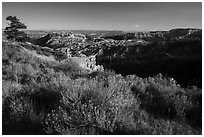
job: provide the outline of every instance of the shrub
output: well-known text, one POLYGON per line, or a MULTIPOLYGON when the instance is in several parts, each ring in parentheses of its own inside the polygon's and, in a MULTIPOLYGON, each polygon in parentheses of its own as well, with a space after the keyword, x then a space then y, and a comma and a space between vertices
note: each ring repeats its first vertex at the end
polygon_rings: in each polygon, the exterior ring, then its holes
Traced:
POLYGON ((146 88, 145 92, 142 92, 140 91, 135 87, 133 85, 132 90, 136 96, 140 98, 141 103, 140 107, 156 117, 160 117, 175 118, 177 115, 176 108, 175 108, 173 100, 172 100, 169 98, 165 98, 163 94, 158 91, 153 85, 151 85, 146 88))
POLYGON ((189 103, 185 110, 185 115, 186 119, 190 125, 192 125, 194 127, 198 128, 202 128, 202 91, 196 88, 197 87, 192 87, 192 88, 187 90, 187 95, 189 103))
POLYGON ((41 123, 42 119, 42 117, 37 115, 33 112, 33 107, 29 99, 29 93, 25 92, 22 89, 21 91, 10 93, 10 95, 5 98, 4 101, 2 108, 2 124, 3 130, 2 128, 3 134, 27 134, 41 134, 43 133, 42 128, 43 127, 41 123))
POLYGON ((34 92, 30 94, 30 99, 32 102, 34 107, 34 111, 35 110, 37 114, 44 113, 44 115, 45 115, 58 107, 61 99, 62 97, 59 91, 55 89, 54 89, 51 87, 48 88, 48 86, 46 87, 41 87, 36 91, 34 91, 34 92))

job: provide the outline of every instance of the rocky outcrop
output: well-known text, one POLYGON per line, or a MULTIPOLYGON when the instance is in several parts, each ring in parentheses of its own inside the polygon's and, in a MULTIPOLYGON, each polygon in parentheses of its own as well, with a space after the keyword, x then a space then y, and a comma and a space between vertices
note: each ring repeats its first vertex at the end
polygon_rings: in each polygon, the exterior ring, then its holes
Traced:
POLYGON ((85 35, 79 34, 74 34, 70 32, 61 33, 53 32, 51 33, 46 34, 48 35, 43 36, 40 38, 35 40, 35 44, 38 45, 42 46, 46 46, 54 49, 64 47, 68 47, 70 45, 78 43, 84 43, 86 39, 85 35))
POLYGON ((81 67, 89 72, 98 71, 104 71, 104 69, 102 65, 96 65, 96 58, 94 54, 93 56, 85 57, 73 57, 71 58, 73 61, 78 63, 80 67, 81 67))

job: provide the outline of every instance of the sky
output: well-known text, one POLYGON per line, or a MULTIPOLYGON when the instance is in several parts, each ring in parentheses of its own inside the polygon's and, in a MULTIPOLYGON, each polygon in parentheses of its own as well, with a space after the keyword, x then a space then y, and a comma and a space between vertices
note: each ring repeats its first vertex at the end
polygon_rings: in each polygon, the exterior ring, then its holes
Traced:
POLYGON ((112 30, 135 31, 140 31, 163 30, 169 30, 175 28, 202 28, 202 2, 174 2, 170 3, 164 2, 161 3, 157 2, 115 2, 78 2, 74 3, 68 2, 35 2, 2 2, 2 27, 4 28, 8 26, 5 18, 10 15, 13 16, 17 16, 21 21, 27 25, 27 29, 34 30, 112 30))

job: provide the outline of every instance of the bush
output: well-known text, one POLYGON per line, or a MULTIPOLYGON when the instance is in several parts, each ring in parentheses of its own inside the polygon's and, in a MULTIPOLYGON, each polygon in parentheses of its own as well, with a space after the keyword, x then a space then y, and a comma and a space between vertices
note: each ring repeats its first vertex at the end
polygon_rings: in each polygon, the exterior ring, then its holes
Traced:
POLYGON ((164 117, 170 118, 168 119, 175 118, 177 115, 176 108, 175 108, 173 100, 169 99, 171 98, 166 98, 152 85, 153 86, 148 86, 145 91, 146 92, 142 92, 137 89, 137 87, 132 86, 131 88, 133 93, 136 94, 134 95, 140 99, 141 103, 140 107, 156 117, 164 117))
POLYGON ((25 92, 22 89, 21 91, 15 92, 11 92, 9 96, 5 97, 4 102, 2 108, 2 128, 3 126, 2 133, 5 134, 10 134, 8 135, 15 134, 41 134, 43 133, 42 128, 43 130, 41 121, 42 117, 37 115, 33 112, 33 107, 29 99, 29 93, 25 92))
MULTIPOLYGON (((173 88, 162 87, 158 88, 158 84, 145 82, 144 81, 143 86, 132 85, 130 90, 129 82, 125 80, 120 76, 107 76, 106 80, 109 86, 105 87, 103 83, 104 78, 98 76, 92 79, 80 78, 73 80, 67 78, 67 76, 62 73, 53 73, 52 79, 39 83, 34 83, 34 85, 25 85, 17 91, 16 88, 11 88, 5 96, 3 106, 3 134, 83 134, 112 134, 116 135, 121 134, 198 134, 200 133, 185 124, 190 120, 185 119, 185 114, 190 113, 186 111, 189 107, 189 101, 192 100, 196 101, 198 97, 192 97, 189 93, 189 99, 180 91, 174 87, 174 91, 170 92, 173 88), (26 129, 26 131, 24 131, 18 127, 26 129), (180 119, 184 115, 184 120, 180 119), (16 131, 15 133, 11 131, 16 131)), ((142 80, 135 77, 134 80, 135 84, 137 83, 142 84, 142 80)))
POLYGON ((202 91, 196 88, 197 87, 193 87, 189 90, 188 88, 187 93, 189 103, 187 108, 185 110, 185 115, 186 119, 190 125, 192 125, 194 127, 198 128, 202 128, 202 91))

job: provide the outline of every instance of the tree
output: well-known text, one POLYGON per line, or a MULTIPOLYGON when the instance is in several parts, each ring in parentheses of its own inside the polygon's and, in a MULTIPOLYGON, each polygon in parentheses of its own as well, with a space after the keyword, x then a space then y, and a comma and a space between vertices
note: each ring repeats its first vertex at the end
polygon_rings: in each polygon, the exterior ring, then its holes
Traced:
POLYGON ((10 22, 9 24, 8 22, 9 26, 10 27, 6 27, 4 31, 4 32, 7 36, 7 38, 13 40, 13 39, 19 41, 25 41, 25 40, 27 37, 25 32, 21 31, 18 30, 21 29, 26 29, 27 27, 26 25, 21 22, 20 21, 16 16, 9 16, 5 18, 7 19, 6 20, 10 22))

